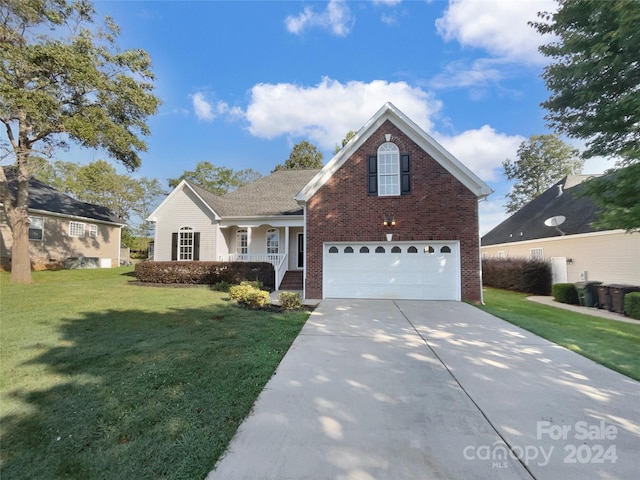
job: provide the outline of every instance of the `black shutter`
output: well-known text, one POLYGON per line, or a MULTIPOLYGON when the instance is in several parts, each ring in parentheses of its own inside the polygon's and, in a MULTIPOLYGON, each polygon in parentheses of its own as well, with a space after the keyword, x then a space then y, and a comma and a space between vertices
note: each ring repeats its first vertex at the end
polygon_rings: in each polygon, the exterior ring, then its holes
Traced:
POLYGON ((194 232, 193 237, 193 260, 197 262, 200 258, 199 252, 200 248, 200 232, 194 232))
POLYGON ((401 155, 401 194, 405 195, 409 194, 411 190, 410 167, 410 160, 408 154, 403 154, 405 155, 401 155))
POLYGON ((179 233, 176 232, 172 233, 172 239, 171 256, 171 260, 173 261, 177 261, 178 259, 178 234, 179 233))
POLYGON ((378 191, 377 184, 377 155, 370 155, 368 158, 368 195, 377 195, 378 191))

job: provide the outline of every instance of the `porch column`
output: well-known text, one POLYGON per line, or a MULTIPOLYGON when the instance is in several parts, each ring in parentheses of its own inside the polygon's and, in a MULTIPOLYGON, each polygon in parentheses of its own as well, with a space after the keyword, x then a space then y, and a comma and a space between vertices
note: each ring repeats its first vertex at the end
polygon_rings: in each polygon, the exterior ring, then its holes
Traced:
POLYGON ((250 257, 251 253, 251 244, 252 232, 252 228, 253 227, 249 226, 247 228, 247 253, 250 257))
MULTIPOLYGON (((289 248, 290 236, 290 227, 286 225, 285 230, 285 247, 284 252, 288 259, 289 248)), ((285 269, 288 270, 288 262, 287 260, 287 265, 285 265, 285 269)))

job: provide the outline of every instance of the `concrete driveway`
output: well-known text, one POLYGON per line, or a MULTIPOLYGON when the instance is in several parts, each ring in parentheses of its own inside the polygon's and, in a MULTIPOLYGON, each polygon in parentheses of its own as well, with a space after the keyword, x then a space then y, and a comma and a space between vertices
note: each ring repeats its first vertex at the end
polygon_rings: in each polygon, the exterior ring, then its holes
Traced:
POLYGON ((275 479, 352 480, 389 479, 637 479, 640 466, 640 384, 466 304, 454 302, 371 300, 324 300, 313 313, 258 400, 251 415, 242 423, 227 452, 207 480, 275 479))

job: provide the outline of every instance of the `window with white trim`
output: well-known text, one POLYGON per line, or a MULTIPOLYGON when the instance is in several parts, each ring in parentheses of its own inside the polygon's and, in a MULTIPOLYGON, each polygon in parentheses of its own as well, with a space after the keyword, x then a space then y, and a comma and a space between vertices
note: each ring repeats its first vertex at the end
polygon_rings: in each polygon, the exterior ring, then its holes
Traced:
POLYGON ((236 234, 236 250, 238 255, 244 255, 248 254, 248 233, 247 229, 239 229, 236 234))
POLYGON ((378 164, 378 195, 383 196, 400 195, 400 156, 398 147, 393 142, 386 142, 379 147, 377 152, 378 164))
POLYGON ((179 230, 178 235, 178 250, 179 254, 178 259, 188 261, 193 260, 194 244, 194 232, 192 228, 188 227, 184 227, 179 230))
POLYGON ((90 224, 89 227, 89 236, 93 238, 95 238, 97 237, 98 229, 97 225, 93 224, 90 224))
POLYGON ((279 230, 274 228, 267 230, 267 254, 279 254, 279 230))
POLYGON ((543 252, 543 248, 531 248, 530 251, 530 255, 532 259, 538 260, 542 260, 544 259, 543 252))
POLYGON ((69 224, 69 236, 72 237, 77 237, 81 238, 85 237, 85 223, 71 221, 69 224))
POLYGON ((29 230, 28 234, 29 240, 39 241, 43 241, 44 223, 44 217, 35 217, 29 216, 29 230))

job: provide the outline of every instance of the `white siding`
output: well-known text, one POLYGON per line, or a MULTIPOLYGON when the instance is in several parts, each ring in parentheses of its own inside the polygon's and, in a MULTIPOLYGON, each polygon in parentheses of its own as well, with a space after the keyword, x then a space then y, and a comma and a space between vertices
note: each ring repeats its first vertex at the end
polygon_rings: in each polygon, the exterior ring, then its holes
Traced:
POLYGON ((214 261, 218 259, 218 254, 216 250, 216 243, 219 228, 216 223, 214 215, 187 187, 175 192, 173 197, 156 212, 155 244, 154 261, 171 261, 172 233, 176 232, 182 227, 191 227, 196 232, 200 232, 200 261, 214 261))
POLYGON ((506 257, 514 258, 521 257, 529 257, 531 248, 543 248, 545 258, 558 257, 568 257, 567 270, 568 282, 572 283, 584 280, 583 273, 587 272, 587 280, 624 284, 640 285, 640 233, 629 234, 622 231, 601 232, 544 239, 482 247, 483 254, 487 254, 491 257, 498 257, 498 252, 504 251, 506 257))

